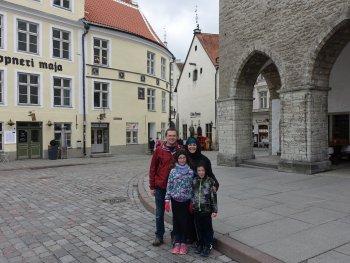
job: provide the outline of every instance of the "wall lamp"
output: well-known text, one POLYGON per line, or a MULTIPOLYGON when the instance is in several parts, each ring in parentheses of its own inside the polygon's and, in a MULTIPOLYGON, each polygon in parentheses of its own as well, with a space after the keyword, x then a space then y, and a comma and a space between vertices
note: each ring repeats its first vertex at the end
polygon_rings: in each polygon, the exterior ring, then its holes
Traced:
POLYGON ((16 124, 10 119, 7 123, 7 125, 12 126, 16 124))
POLYGON ((53 124, 50 120, 47 122, 47 126, 51 127, 53 124))

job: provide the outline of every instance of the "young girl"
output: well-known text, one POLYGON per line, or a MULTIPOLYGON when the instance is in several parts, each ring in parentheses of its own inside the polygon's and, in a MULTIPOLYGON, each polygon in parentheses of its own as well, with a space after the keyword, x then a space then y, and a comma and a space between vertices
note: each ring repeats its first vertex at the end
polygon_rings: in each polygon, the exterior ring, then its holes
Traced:
POLYGON ((187 254, 187 247, 186 243, 187 235, 187 229, 189 221, 189 207, 191 196, 192 187, 193 173, 188 163, 189 160, 187 152, 184 150, 178 150, 176 154, 175 161, 175 167, 171 170, 168 178, 167 189, 165 197, 165 209, 168 213, 170 210, 170 201, 172 206, 173 214, 173 225, 175 237, 175 243, 171 253, 176 254, 187 254))
POLYGON ((197 174, 194 178, 192 184, 192 208, 194 215, 195 227, 196 227, 198 243, 197 244, 197 250, 194 252, 204 257, 208 257, 210 253, 212 248, 213 236, 212 217, 216 217, 218 209, 217 204, 217 197, 216 192, 213 191, 213 187, 215 183, 214 179, 210 178, 206 173, 205 166, 205 162, 200 162, 197 166, 197 174))

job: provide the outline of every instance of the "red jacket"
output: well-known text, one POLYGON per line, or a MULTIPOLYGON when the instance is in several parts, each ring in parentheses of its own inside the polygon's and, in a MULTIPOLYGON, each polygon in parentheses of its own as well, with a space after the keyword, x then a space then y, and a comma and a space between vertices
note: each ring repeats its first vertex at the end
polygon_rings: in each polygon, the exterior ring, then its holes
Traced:
POLYGON ((150 167, 149 174, 149 186, 151 190, 158 188, 162 189, 166 189, 168 177, 172 166, 174 161, 175 154, 177 150, 181 149, 181 146, 176 143, 172 152, 166 144, 166 141, 154 151, 150 167))

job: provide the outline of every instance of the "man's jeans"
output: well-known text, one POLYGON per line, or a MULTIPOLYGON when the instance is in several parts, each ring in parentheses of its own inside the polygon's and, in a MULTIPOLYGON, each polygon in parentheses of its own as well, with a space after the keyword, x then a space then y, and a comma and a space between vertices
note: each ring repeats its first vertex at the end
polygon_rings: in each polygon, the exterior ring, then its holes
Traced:
POLYGON ((166 190, 164 189, 155 189, 155 194, 156 214, 156 231, 155 233, 157 238, 161 240, 163 240, 163 236, 165 232, 164 222, 165 202, 165 198, 166 190))

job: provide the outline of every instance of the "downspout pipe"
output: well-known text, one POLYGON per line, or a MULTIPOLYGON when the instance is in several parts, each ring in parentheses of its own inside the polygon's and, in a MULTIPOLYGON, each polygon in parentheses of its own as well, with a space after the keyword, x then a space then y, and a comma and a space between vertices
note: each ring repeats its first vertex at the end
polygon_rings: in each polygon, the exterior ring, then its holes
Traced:
POLYGON ((219 69, 219 65, 217 64, 215 67, 216 70, 215 75, 215 116, 214 116, 215 118, 214 123, 216 128, 217 126, 217 87, 218 89, 217 84, 217 77, 219 69))
POLYGON ((84 21, 83 20, 84 26, 84 32, 82 35, 82 61, 83 67, 82 74, 83 102, 83 154, 85 158, 86 156, 86 73, 85 66, 86 68, 85 57, 85 37, 88 33, 90 28, 89 24, 84 21))

